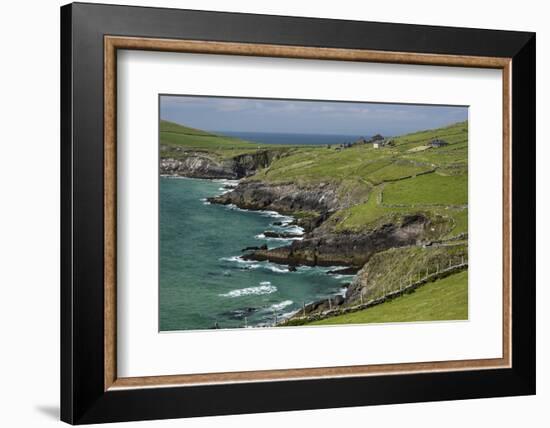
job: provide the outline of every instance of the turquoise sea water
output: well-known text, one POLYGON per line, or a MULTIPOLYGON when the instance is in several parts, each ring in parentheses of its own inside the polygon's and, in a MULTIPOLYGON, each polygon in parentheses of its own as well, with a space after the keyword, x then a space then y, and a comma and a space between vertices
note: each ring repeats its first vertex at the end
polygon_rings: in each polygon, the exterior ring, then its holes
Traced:
POLYGON ((326 274, 332 267, 298 267, 297 272, 289 272, 287 266, 263 262, 244 261, 240 257, 242 248, 266 244, 271 248, 287 244, 292 241, 279 239, 267 239, 261 234, 266 230, 297 232, 299 228, 274 226, 273 222, 289 222, 293 219, 274 212, 248 211, 229 206, 216 205, 205 202, 205 198, 226 191, 223 181, 160 177, 160 330, 165 331, 213 328, 217 324, 219 328, 233 328, 272 325, 275 321, 301 308, 303 304, 331 296, 343 291, 342 284, 350 282, 352 276, 326 274))

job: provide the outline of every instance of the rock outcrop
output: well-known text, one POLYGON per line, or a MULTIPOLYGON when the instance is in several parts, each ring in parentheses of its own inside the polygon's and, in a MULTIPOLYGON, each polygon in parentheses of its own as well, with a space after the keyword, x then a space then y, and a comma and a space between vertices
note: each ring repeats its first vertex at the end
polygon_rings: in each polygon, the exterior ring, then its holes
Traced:
POLYGON ((163 175, 182 176, 196 178, 221 179, 238 179, 252 175, 258 170, 266 167, 275 159, 283 155, 285 151, 277 150, 259 150, 255 152, 239 155, 229 158, 221 158, 210 152, 191 151, 178 158, 162 157, 160 161, 160 173, 163 175))
POLYGON ((242 257, 250 260, 267 261, 290 265, 316 265, 323 266, 342 265, 360 268, 368 261, 373 254, 391 248, 414 245, 420 240, 424 239, 432 227, 429 219, 422 216, 416 216, 400 225, 391 224, 386 225, 370 233, 357 234, 327 233, 321 235, 313 234, 307 234, 302 241, 295 241, 290 245, 267 250, 263 249, 250 252, 242 257))
POLYGON ((342 208, 336 186, 327 183, 314 186, 300 186, 294 183, 271 184, 258 181, 247 181, 241 183, 232 191, 209 199, 210 202, 222 204, 233 204, 245 209, 260 210, 272 210, 287 214, 293 214, 297 212, 324 213, 342 208))

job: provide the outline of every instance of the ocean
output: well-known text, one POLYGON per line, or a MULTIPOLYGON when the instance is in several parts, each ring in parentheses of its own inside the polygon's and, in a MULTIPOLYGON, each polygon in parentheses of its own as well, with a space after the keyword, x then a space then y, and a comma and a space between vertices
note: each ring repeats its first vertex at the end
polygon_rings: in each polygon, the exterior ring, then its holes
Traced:
POLYGON ((368 139, 370 137, 366 135, 311 134, 289 133, 246 132, 220 131, 217 133, 228 136, 240 138, 244 140, 260 143, 271 144, 307 145, 318 145, 337 144, 350 143, 354 142, 361 137, 368 139))
POLYGON ((210 204, 204 199, 224 192, 227 181, 160 177, 160 309, 160 331, 166 331, 198 329, 267 326, 301 308, 303 304, 329 297, 345 291, 343 285, 351 281, 353 275, 328 275, 328 271, 338 267, 298 267, 297 272, 290 272, 286 266, 267 262, 245 261, 240 258, 243 248, 265 244, 270 248, 291 243, 288 239, 265 238, 262 233, 267 230, 283 230, 296 233, 301 231, 295 226, 286 227, 276 226, 272 222, 291 222, 292 218, 270 211, 249 211, 230 206, 210 204))

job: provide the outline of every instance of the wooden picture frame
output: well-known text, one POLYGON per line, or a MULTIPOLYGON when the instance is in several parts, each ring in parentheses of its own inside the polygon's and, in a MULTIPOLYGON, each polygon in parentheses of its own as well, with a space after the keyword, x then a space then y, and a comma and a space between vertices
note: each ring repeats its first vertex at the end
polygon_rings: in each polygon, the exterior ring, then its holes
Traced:
POLYGON ((360 22, 86 4, 70 4, 61 9, 62 99, 62 233, 61 354, 62 420, 73 424, 256 412, 528 394, 535 393, 535 264, 534 260, 535 58, 535 35, 529 33, 360 22), (503 79, 503 292, 503 358, 398 364, 235 372, 228 373, 120 378, 116 373, 116 55, 117 49, 371 62, 470 67, 502 69, 503 79))

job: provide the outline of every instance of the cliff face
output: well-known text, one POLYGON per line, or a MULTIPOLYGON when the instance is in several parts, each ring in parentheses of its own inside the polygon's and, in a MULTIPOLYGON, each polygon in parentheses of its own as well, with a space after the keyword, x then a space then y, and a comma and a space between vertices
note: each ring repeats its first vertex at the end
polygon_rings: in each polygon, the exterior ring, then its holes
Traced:
POLYGON ((260 150, 255 152, 240 155, 230 158, 220 158, 209 152, 197 152, 199 151, 187 152, 182 158, 161 158, 160 163, 160 173, 163 175, 172 175, 196 178, 221 179, 238 179, 252 175, 259 169, 267 167, 273 160, 281 156, 285 152, 279 151, 260 150))
POLYGON ((241 208, 256 210, 272 210, 297 216, 296 223, 304 228, 306 232, 302 239, 293 241, 291 245, 270 249, 259 249, 246 253, 243 257, 250 260, 266 261, 290 265, 317 265, 324 266, 339 265, 352 266, 359 269, 375 254, 388 249, 414 245, 423 242, 428 242, 448 231, 451 224, 442 217, 430 217, 420 214, 406 216, 368 232, 352 233, 337 232, 328 220, 333 213, 346 207, 353 203, 336 183, 322 183, 315 186, 306 186, 293 183, 274 184, 257 181, 243 181, 232 191, 209 199, 211 203, 226 204, 233 204, 241 208))
POLYGON ((292 183, 284 184, 270 184, 257 181, 248 181, 239 184, 233 191, 210 199, 211 202, 223 204, 234 204, 242 208, 258 210, 273 210, 288 214, 299 212, 311 212, 322 213, 339 209, 341 205, 337 192, 336 186, 328 184, 324 184, 313 187, 305 186, 301 186, 292 183))
MULTIPOLYGON (((266 247, 248 247, 242 258, 250 260, 267 261, 288 265, 350 266, 357 272, 344 297, 339 297, 338 305, 352 305, 363 299, 377 298, 402 287, 404 280, 423 274, 426 268, 434 270, 457 264, 457 258, 467 256, 467 248, 460 244, 435 244, 452 229, 452 220, 439 214, 419 213, 390 217, 373 230, 358 232, 342 232, 337 230, 331 216, 335 213, 363 202, 369 197, 374 197, 369 186, 358 186, 338 181, 307 184, 265 182, 254 177, 241 181, 232 191, 208 199, 214 204, 233 204, 243 209, 260 210, 271 210, 295 216, 297 224, 303 227, 306 231, 301 240, 295 240, 289 245, 272 249, 266 247)), ((252 153, 221 159, 212 153, 190 152, 180 159, 163 158, 160 165, 162 174, 202 178, 215 178, 238 179, 249 177, 265 167, 264 176, 269 173, 269 166, 276 159, 285 155, 284 151, 260 150, 252 153)), ((324 306, 320 305, 311 311, 322 311, 324 306)))
POLYGON ((234 179, 238 178, 236 173, 229 164, 217 160, 206 155, 194 154, 182 159, 164 158, 160 160, 160 172, 162 175, 181 176, 196 178, 211 178, 234 179))
POLYGON ((407 246, 416 244, 418 240, 424 239, 432 228, 431 221, 424 216, 417 216, 400 225, 388 224, 370 233, 358 234, 316 233, 309 233, 300 241, 295 241, 290 245, 269 250, 263 249, 254 251, 245 255, 245 258, 253 260, 266 260, 277 263, 293 265, 318 265, 323 266, 340 265, 353 266, 360 269, 375 253, 391 248, 407 246))

